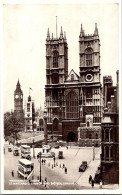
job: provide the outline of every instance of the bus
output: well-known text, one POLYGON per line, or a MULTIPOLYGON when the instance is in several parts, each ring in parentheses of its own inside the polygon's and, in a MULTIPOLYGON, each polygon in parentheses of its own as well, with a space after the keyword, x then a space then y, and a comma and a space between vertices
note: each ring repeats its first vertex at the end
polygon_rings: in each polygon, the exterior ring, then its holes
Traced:
POLYGON ((34 170, 34 163, 26 159, 19 159, 18 164, 18 172, 17 170, 18 176, 20 176, 24 178, 24 180, 31 180, 33 178, 34 170))
POLYGON ((30 153, 31 155, 30 146, 26 145, 21 145, 21 157, 26 159, 31 160, 31 156, 30 153))

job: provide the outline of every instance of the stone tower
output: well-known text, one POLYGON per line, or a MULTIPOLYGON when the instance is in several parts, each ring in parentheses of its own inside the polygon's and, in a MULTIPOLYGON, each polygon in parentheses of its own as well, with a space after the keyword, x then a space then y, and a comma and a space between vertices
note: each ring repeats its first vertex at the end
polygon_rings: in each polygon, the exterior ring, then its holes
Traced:
POLYGON ((16 86, 16 90, 14 92, 14 111, 15 117, 19 118, 17 119, 22 119, 23 117, 23 93, 21 89, 21 86, 19 80, 18 81, 16 86))
POLYGON ((95 26, 94 34, 90 35, 85 35, 82 25, 81 24, 81 29, 79 39, 79 46, 80 64, 80 68, 79 66, 80 72, 80 80, 81 86, 80 97, 81 115, 81 125, 84 126, 85 122, 87 126, 90 126, 101 123, 101 92, 100 73, 100 43, 97 25, 96 23, 95 26))

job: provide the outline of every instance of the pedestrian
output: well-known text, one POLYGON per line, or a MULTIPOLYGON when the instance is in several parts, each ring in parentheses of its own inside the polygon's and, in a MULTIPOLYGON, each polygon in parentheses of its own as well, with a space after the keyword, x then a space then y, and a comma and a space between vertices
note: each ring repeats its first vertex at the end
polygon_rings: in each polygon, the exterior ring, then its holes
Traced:
POLYGON ((14 177, 14 171, 12 169, 12 177, 14 177))
POLYGON ((52 167, 53 169, 53 164, 52 167))
POLYGON ((91 183, 92 177, 90 174, 89 179, 89 183, 91 183))
POLYGON ((91 183, 92 188, 94 188, 94 180, 92 178, 91 183))
POLYGON ((43 158, 42 160, 42 165, 43 163, 43 158))
POLYGON ((63 163, 63 168, 65 168, 65 165, 63 163))
POLYGON ((100 182, 100 187, 102 190, 102 179, 100 182))
POLYGON ((65 166, 65 174, 67 174, 67 168, 65 166))
POLYGON ((68 147, 67 145, 67 149, 68 151, 68 147))
POLYGON ((60 167, 61 169, 61 165, 60 163, 60 167))
POLYGON ((55 163, 55 155, 54 157, 54 165, 55 163))

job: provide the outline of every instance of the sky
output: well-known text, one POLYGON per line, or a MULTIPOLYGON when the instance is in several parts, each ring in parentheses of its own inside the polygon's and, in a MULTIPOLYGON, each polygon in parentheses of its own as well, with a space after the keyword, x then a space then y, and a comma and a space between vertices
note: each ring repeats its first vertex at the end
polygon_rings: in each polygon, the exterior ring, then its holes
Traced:
POLYGON ((86 34, 93 34, 95 27, 95 23, 97 23, 101 47, 100 50, 101 59, 100 63, 101 71, 101 83, 103 75, 110 75, 113 77, 114 85, 116 84, 116 72, 119 68, 119 9, 118 4, 107 4, 40 4, 19 4, 21 5, 13 4, 4 4, 3 11, 3 37, 4 35, 3 43, 4 55, 3 78, 3 82, 4 108, 4 112, 9 111, 14 108, 14 93, 18 79, 19 79, 24 96, 24 100, 26 100, 29 94, 29 87, 32 87, 31 95, 35 101, 35 107, 37 108, 44 107, 45 93, 44 89, 46 82, 46 57, 45 59, 46 51, 46 47, 45 47, 47 32, 48 27, 52 35, 56 38, 56 17, 57 15, 57 20, 58 38, 60 34, 61 25, 66 34, 68 46, 68 73, 72 68, 79 75, 79 38, 81 23, 86 34))

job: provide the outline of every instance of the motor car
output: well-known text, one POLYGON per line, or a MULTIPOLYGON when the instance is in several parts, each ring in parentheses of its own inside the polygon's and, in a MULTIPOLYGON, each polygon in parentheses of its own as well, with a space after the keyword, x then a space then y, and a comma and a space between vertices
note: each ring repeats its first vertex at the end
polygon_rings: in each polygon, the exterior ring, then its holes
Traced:
POLYGON ((82 161, 82 163, 79 168, 79 172, 84 172, 86 170, 87 166, 87 161, 82 161))
POLYGON ((8 152, 12 152, 12 147, 8 147, 8 152))
POLYGON ((59 145, 58 145, 53 148, 58 149, 59 149, 59 145))
POLYGON ((63 159, 63 151, 59 151, 58 156, 59 159, 63 159))

